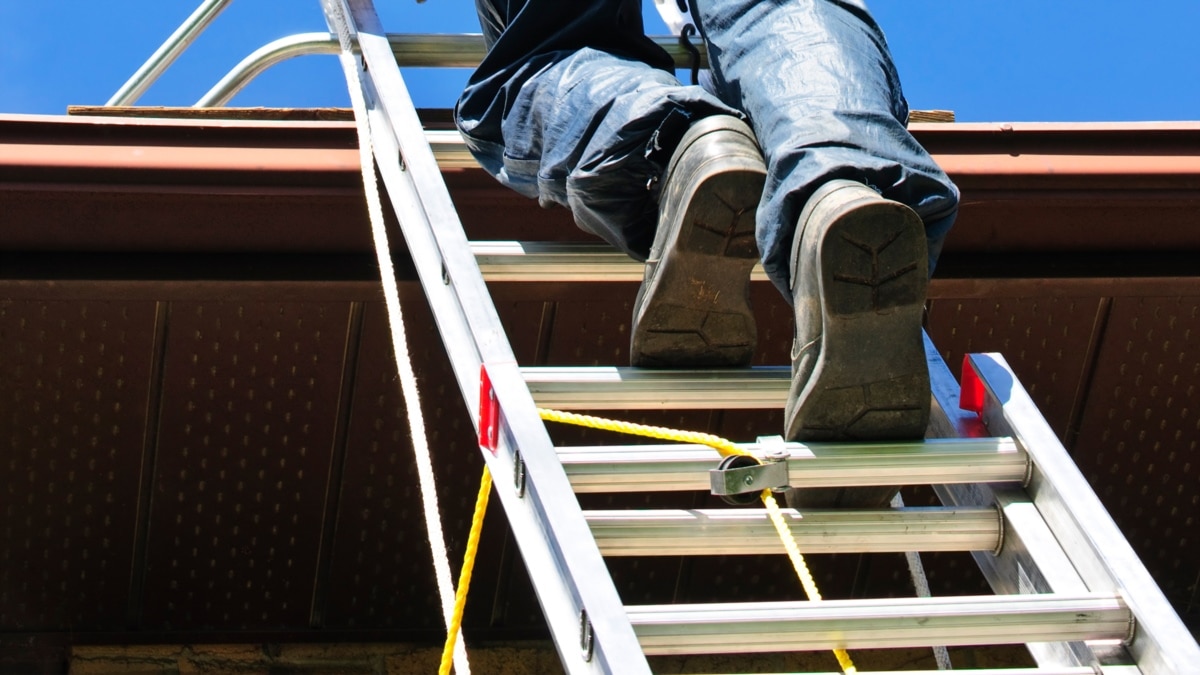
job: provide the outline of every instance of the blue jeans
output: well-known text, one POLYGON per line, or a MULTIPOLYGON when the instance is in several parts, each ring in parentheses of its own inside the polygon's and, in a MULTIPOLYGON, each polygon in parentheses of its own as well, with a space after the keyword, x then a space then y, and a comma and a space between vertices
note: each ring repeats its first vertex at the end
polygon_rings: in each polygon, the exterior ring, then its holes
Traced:
POLYGON ((925 222, 931 270, 957 212, 958 189, 906 129, 908 109, 883 35, 861 0, 694 0, 712 71, 704 86, 684 86, 674 77, 671 59, 644 35, 639 0, 475 0, 489 52, 456 105, 456 123, 480 165, 506 185, 548 206, 555 203, 570 208, 578 225, 643 261, 655 236, 658 182, 676 142, 692 121, 714 114, 732 114, 749 120, 763 150, 769 172, 757 214, 756 236, 766 273, 789 299, 789 250, 798 217, 808 197, 826 181, 842 177, 867 183, 887 198, 912 206, 925 222))

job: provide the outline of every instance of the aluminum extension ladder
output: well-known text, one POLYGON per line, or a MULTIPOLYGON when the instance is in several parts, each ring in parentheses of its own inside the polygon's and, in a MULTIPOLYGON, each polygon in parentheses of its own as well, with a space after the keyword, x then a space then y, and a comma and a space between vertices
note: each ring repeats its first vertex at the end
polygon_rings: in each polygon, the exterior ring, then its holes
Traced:
POLYGON ((703 605, 623 606, 602 556, 776 552, 779 545, 762 511, 744 508, 726 513, 630 511, 583 512, 575 495, 584 491, 707 490, 716 452, 699 446, 555 448, 534 406, 560 408, 710 407, 714 399, 741 408, 782 408, 788 385, 788 368, 674 372, 608 368, 524 368, 517 366, 484 279, 640 279, 639 266, 594 246, 468 243, 440 173, 433 146, 461 158, 461 144, 424 133, 370 0, 323 0, 328 22, 357 69, 372 149, 467 405, 480 432, 482 450, 567 673, 650 673, 646 655, 1027 643, 1041 673, 1200 673, 1200 650, 1000 356, 970 355, 961 389, 927 339, 935 409, 928 442, 888 445, 785 444, 788 481, 795 487, 933 484, 944 509, 810 513, 792 522, 802 551, 971 550, 996 595, 972 597, 703 605), (960 410, 960 395, 975 411, 960 410))

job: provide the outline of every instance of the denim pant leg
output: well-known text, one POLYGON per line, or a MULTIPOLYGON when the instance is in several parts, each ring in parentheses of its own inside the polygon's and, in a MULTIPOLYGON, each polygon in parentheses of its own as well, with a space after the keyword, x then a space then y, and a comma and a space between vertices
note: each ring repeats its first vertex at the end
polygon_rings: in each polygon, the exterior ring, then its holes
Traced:
POLYGON ((526 0, 517 11, 508 2, 503 13, 487 0, 476 3, 491 49, 456 106, 456 121, 477 161, 503 183, 546 206, 557 204, 570 208, 577 224, 642 261, 648 255, 657 224, 657 184, 671 151, 692 120, 719 113, 741 115, 698 86, 682 86, 668 69, 671 60, 643 35, 638 2, 627 0, 595 0, 586 4, 551 0, 526 0))
POLYGON ((670 73, 596 50, 584 49, 566 54, 558 62, 525 81, 502 124, 503 149, 494 173, 501 182, 545 205, 557 204, 569 207, 578 225, 641 260, 647 258, 657 221, 657 184, 673 147, 693 119, 721 112, 737 114, 703 89, 681 85, 670 73))
POLYGON ((766 272, 789 299, 789 254, 796 221, 808 197, 826 180, 844 178, 866 182, 886 197, 913 207, 925 222, 932 269, 957 212, 958 189, 906 129, 908 111, 884 36, 861 0, 696 0, 712 68, 712 86, 721 99, 747 113, 768 162, 768 178, 758 215, 757 237, 766 272))

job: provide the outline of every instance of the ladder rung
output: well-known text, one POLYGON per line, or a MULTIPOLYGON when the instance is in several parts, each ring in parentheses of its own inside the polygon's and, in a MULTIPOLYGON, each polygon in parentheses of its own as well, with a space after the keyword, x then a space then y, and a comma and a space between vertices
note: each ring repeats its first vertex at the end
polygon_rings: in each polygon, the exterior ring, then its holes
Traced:
MULTIPOLYGON (((1013 440, 1005 438, 931 439, 919 442, 877 443, 788 443, 784 446, 790 452, 789 483, 794 487, 806 488, 879 485, 954 484, 962 483, 1024 481, 1028 471, 1028 456, 1013 440)), ((647 445, 633 446, 559 447, 558 455, 577 493, 699 490, 708 491, 710 487, 708 472, 720 462, 720 455, 712 448, 695 445, 647 445)), ((741 446, 753 454, 763 456, 762 445, 752 443, 741 446)))
MULTIPOLYGON (((417 67, 476 68, 488 52, 482 34, 406 34, 390 33, 386 36, 398 64, 402 66, 417 67)), ((679 43, 678 38, 670 35, 646 36, 655 42, 672 57, 677 67, 682 68, 690 67, 690 55, 679 43)), ((698 39, 695 46, 701 59, 700 67, 707 67, 706 45, 698 39)))
POLYGON ((537 405, 561 410, 664 409, 780 409, 785 405, 790 379, 790 366, 769 366, 720 370, 658 370, 623 367, 522 367, 521 371, 537 405))
MULTIPOLYGON (((645 265, 606 244, 503 241, 477 241, 470 244, 484 278, 490 282, 641 282, 645 265)), ((760 264, 756 264, 751 275, 752 280, 768 280, 760 264)))
MULTIPOLYGON (((985 508, 911 508, 884 510, 807 510, 802 515, 791 509, 782 512, 800 549, 806 553, 974 551, 995 551, 1002 535, 998 510, 985 508)), ((779 537, 765 509, 717 509, 713 510, 635 510, 585 511, 584 515, 603 554, 607 556, 626 556, 764 554, 785 553, 779 537)))
POLYGON ((1087 640, 1127 640, 1133 616, 1118 596, 1088 594, 1073 596, 1045 595, 973 596, 945 598, 902 598, 879 600, 836 600, 817 602, 752 603, 631 606, 625 608, 641 645, 647 654, 752 653, 807 650, 1010 644, 1033 642, 1087 640))
MULTIPOLYGON (((957 668, 953 670, 954 675, 1096 675, 1096 668, 1074 666, 1076 667, 1048 668, 957 668)), ((948 670, 855 670, 856 675, 946 675, 948 670)), ((839 670, 822 673, 811 673, 808 675, 846 675, 839 670)), ((1140 670, 1133 669, 1128 675, 1141 674, 1140 670)), ((1105 673, 1109 673, 1110 668, 1104 668, 1105 673)))

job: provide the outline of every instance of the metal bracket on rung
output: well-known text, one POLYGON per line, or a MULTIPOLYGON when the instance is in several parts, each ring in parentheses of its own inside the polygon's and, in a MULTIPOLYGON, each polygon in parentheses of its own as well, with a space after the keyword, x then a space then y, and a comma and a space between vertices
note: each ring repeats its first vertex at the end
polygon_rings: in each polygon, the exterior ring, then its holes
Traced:
POLYGON ((711 493, 720 497, 731 503, 751 503, 755 495, 765 489, 777 490, 789 487, 789 477, 787 459, 789 453, 784 449, 780 451, 769 451, 763 461, 749 455, 734 455, 726 457, 716 469, 709 470, 711 493))
POLYGON ((786 487, 788 478, 786 464, 777 462, 755 464, 728 468, 718 468, 710 471, 710 479, 712 494, 720 496, 759 492, 764 489, 773 489, 786 487))

